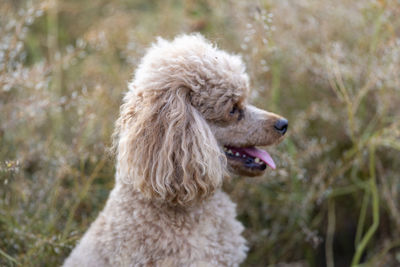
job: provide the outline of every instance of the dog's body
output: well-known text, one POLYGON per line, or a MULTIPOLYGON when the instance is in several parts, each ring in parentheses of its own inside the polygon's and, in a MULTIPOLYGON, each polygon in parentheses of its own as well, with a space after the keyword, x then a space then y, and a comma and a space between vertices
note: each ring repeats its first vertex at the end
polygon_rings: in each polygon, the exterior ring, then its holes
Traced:
POLYGON ((262 174, 267 165, 274 168, 274 162, 268 153, 254 147, 275 144, 281 140, 287 128, 287 121, 274 114, 247 105, 246 96, 249 89, 248 78, 243 64, 239 57, 228 54, 212 46, 201 35, 180 36, 171 42, 160 40, 148 51, 137 71, 124 100, 114 136, 117 159, 116 185, 111 194, 104 209, 65 262, 63 266, 237 266, 245 259, 247 248, 242 233, 243 227, 236 219, 235 205, 221 189, 222 182, 232 173, 253 176, 262 174))
POLYGON ((65 264, 67 266, 234 266, 245 259, 246 251, 245 241, 241 234, 243 227, 235 218, 236 214, 234 204, 224 192, 218 191, 200 205, 196 205, 186 209, 172 208, 161 202, 149 201, 140 194, 121 187, 116 187, 112 192, 104 210, 95 221, 65 264))

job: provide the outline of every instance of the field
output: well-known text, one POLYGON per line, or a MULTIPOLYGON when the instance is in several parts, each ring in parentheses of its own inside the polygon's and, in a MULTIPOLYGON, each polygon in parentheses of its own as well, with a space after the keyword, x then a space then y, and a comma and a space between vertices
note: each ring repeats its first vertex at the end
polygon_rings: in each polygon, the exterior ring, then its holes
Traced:
POLYGON ((2 0, 0 4, 0 266, 59 266, 102 208, 114 183, 114 158, 109 151, 113 129, 123 94, 136 66, 150 44, 159 36, 170 39, 181 33, 200 32, 223 49, 241 55, 246 63, 252 86, 251 102, 257 106, 285 116, 290 122, 288 136, 282 144, 269 150, 278 164, 277 171, 268 171, 263 178, 236 178, 223 186, 238 205, 239 220, 246 226, 245 236, 251 248, 245 266, 400 266, 400 2, 395 0, 300 0, 296 1, 174 0, 68 0, 2 0))

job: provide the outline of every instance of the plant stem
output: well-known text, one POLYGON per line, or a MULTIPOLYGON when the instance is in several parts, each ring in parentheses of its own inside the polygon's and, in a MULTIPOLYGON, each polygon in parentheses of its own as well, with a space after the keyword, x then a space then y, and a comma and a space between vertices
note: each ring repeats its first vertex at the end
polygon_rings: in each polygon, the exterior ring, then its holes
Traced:
POLYGON ((334 267, 334 263, 333 244, 333 238, 334 236, 336 219, 335 214, 335 202, 333 198, 330 198, 328 202, 328 219, 327 236, 325 246, 326 257, 326 261, 327 267, 334 267))
POLYGON ((369 159, 370 183, 370 187, 372 199, 373 222, 358 246, 357 247, 355 254, 353 258, 351 266, 356 266, 359 264, 362 254, 373 235, 376 231, 379 225, 379 199, 376 182, 375 167, 375 147, 372 143, 369 148, 369 159))

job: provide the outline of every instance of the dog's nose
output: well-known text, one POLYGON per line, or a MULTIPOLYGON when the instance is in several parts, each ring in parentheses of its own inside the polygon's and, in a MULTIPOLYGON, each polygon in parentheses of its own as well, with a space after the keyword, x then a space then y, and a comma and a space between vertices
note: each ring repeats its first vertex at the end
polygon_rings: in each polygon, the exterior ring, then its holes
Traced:
POLYGON ((280 134, 284 135, 286 133, 288 126, 288 120, 283 118, 281 119, 280 119, 275 123, 274 127, 280 134))

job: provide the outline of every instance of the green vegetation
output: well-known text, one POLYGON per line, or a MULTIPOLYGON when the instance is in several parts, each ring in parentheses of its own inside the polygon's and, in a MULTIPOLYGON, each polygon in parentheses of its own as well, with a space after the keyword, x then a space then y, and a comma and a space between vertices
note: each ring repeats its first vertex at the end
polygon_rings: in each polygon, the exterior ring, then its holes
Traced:
POLYGON ((350 266, 400 266, 400 3, 394 0, 371 1, 325 0, 274 1, 150 0, 72 0, 68 1, 52 0, 2 0, 0 8, 0 266, 59 266, 101 209, 114 182, 114 162, 108 151, 115 121, 126 85, 146 48, 158 36, 171 39, 177 34, 198 31, 228 51, 242 54, 252 81, 252 102, 258 106, 283 115, 290 120, 289 137, 280 145, 269 150, 278 163, 277 171, 269 171, 261 178, 235 178, 224 186, 238 206, 239 219, 245 224, 250 251, 244 266, 350 266))

